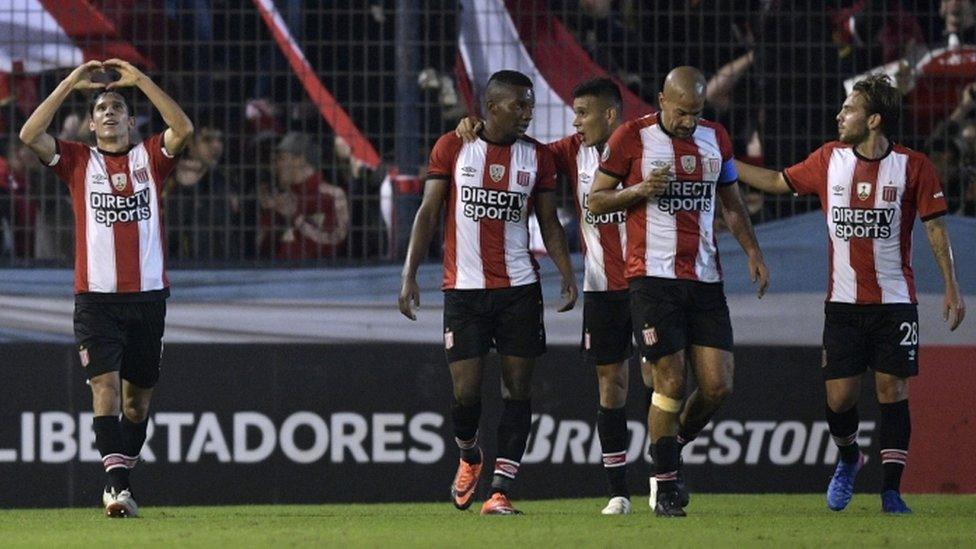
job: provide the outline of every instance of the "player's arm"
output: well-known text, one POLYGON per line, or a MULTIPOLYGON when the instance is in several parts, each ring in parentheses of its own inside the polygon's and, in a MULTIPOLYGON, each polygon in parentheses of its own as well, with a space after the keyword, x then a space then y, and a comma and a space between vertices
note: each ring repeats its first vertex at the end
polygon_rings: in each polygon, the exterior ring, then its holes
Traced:
POLYGON ((786 180, 782 172, 759 167, 737 160, 735 160, 735 165, 739 180, 758 190, 772 194, 784 194, 793 192, 786 180))
POLYGON ((558 219, 555 202, 554 193, 550 191, 536 192, 535 199, 535 212, 545 247, 561 275, 561 293, 563 303, 557 312, 569 311, 573 308, 578 297, 578 291, 575 280, 564 230, 558 219))
POLYGON ((105 68, 117 71, 120 75, 119 79, 107 85, 107 89, 133 86, 138 88, 150 101, 158 111, 168 127, 163 136, 163 141, 166 151, 171 157, 181 152, 188 139, 193 133, 194 129, 190 119, 174 100, 146 75, 133 65, 121 59, 110 59, 102 64, 105 68))
POLYGON ((722 212, 723 218, 729 229, 747 255, 750 279, 754 283, 758 282, 757 294, 760 299, 765 294, 769 281, 768 271, 745 206, 742 200, 737 182, 717 187, 717 191, 723 207, 722 212))
POLYGON ((404 265, 401 275, 401 287, 398 302, 400 312, 409 319, 416 320, 416 316, 413 308, 420 306, 419 297, 419 288, 416 281, 416 275, 420 262, 425 256, 433 234, 440 221, 442 208, 449 189, 450 182, 445 179, 427 179, 425 186, 423 199, 415 218, 412 228, 404 265))
POLYGON ((52 160, 57 151, 55 138, 45 132, 52 122, 56 112, 73 90, 87 90, 104 88, 105 84, 91 81, 92 73, 101 69, 102 63, 98 61, 89 61, 74 69, 34 111, 25 123, 19 134, 20 140, 28 146, 39 158, 45 164, 49 164, 52 160))
POLYGON ((588 200, 588 207, 591 212, 597 215, 624 210, 637 203, 652 197, 661 196, 666 190, 671 167, 669 165, 653 169, 649 176, 638 184, 623 188, 617 188, 621 180, 598 169, 588 200))
POLYGON ((958 283, 956 275, 952 250, 947 229, 943 218, 939 217, 924 221, 927 237, 944 281, 945 289, 943 308, 943 319, 949 324, 950 330, 955 330, 961 323, 965 315, 965 304, 958 283))

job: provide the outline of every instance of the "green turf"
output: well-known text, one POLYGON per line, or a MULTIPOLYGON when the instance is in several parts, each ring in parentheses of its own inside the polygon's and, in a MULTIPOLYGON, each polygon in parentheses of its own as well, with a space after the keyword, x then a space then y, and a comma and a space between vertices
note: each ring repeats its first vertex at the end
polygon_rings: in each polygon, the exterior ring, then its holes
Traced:
POLYGON ((517 501, 525 515, 512 517, 481 517, 477 505, 467 512, 458 512, 448 504, 322 505, 307 506, 146 507, 141 519, 109 520, 98 509, 0 510, 0 547, 215 547, 229 549, 240 547, 381 546, 445 547, 449 546, 528 547, 684 547, 738 546, 744 549, 758 546, 805 547, 843 546, 860 548, 882 546, 927 547, 976 547, 976 496, 913 495, 906 498, 916 513, 900 517, 882 515, 877 495, 857 495, 845 512, 835 513, 827 510, 820 495, 695 495, 685 519, 662 519, 651 516, 644 497, 636 498, 634 515, 605 517, 598 514, 605 500, 517 501))

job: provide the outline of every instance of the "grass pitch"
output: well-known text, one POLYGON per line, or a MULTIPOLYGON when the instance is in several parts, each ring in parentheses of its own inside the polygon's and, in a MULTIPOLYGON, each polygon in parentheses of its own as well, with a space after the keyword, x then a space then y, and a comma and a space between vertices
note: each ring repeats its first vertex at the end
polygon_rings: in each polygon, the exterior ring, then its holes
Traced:
POLYGON ((875 494, 857 494, 848 509, 837 514, 826 509, 821 495, 694 495, 686 519, 663 519, 652 516, 643 495, 635 498, 631 516, 600 516, 605 499, 515 501, 525 515, 510 517, 481 517, 478 502, 468 512, 457 512, 449 503, 429 504, 328 505, 305 506, 145 507, 140 519, 109 520, 97 509, 0 510, 0 547, 216 547, 227 549, 242 547, 452 547, 463 546, 580 548, 585 547, 783 547, 976 547, 976 496, 910 495, 905 499, 915 512, 912 516, 882 516, 879 499, 875 494))

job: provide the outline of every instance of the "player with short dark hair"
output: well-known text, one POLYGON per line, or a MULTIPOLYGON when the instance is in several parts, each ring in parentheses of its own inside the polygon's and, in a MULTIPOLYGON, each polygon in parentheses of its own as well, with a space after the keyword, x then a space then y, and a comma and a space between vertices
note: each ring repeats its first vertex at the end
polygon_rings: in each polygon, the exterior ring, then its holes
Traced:
POLYGON ((772 193, 814 194, 819 196, 828 227, 830 267, 823 339, 824 350, 822 367, 827 393, 826 415, 832 437, 841 454, 827 492, 827 507, 838 512, 846 507, 852 496, 855 477, 865 461, 857 442, 859 419, 857 405, 863 375, 869 368, 875 371, 876 393, 881 412, 880 443, 884 477, 881 494, 883 512, 901 514, 912 512, 900 496, 900 479, 907 461, 911 428, 908 399, 908 379, 918 374, 918 310, 911 263, 912 228, 916 214, 921 218, 945 284, 943 315, 954 331, 964 318, 965 306, 956 277, 948 233, 942 217, 948 211, 936 170, 926 155, 893 142, 888 135, 897 120, 901 98, 886 75, 874 75, 856 84, 837 115, 839 140, 826 143, 803 161, 780 172, 737 163, 741 180, 762 191, 772 193))
POLYGON ((700 71, 692 67, 678 67, 668 74, 659 97, 661 111, 625 123, 612 134, 590 195, 590 210, 596 214, 627 210, 627 234, 626 275, 629 285, 633 332, 639 348, 644 378, 652 378, 653 392, 648 414, 648 427, 655 470, 652 480, 652 499, 657 516, 682 517, 689 498, 680 485, 681 448, 698 436, 733 388, 732 329, 723 286, 713 227, 717 196, 722 202, 724 220, 748 256, 750 277, 759 283, 759 297, 765 292, 768 279, 766 267, 738 189, 730 139, 723 126, 700 118, 705 103, 705 80, 700 71), (687 356, 698 386, 684 403, 687 356))
POLYGON ((531 382, 535 359, 546 351, 541 289, 535 261, 528 246, 528 216, 534 209, 546 248, 560 272, 564 312, 574 307, 577 293, 565 237, 554 206, 555 170, 552 156, 544 146, 524 135, 532 118, 535 100, 531 79, 515 71, 500 71, 490 77, 485 94, 486 124, 477 141, 466 144, 452 132, 441 136, 431 151, 423 200, 415 218, 403 271, 398 307, 402 314, 415 321, 414 305, 419 305, 419 290, 416 280, 417 269, 446 206, 444 238, 444 345, 453 384, 452 422, 461 457, 452 488, 453 505, 466 510, 473 502, 484 456, 478 443, 484 361, 492 345, 501 357, 504 408, 497 430, 497 450, 490 498, 482 505, 481 514, 518 514, 509 499, 531 427, 531 382))
MULTIPOLYGON (((581 350, 586 360, 596 366, 599 389, 598 428, 610 499, 602 514, 629 514, 631 509, 630 495, 626 480, 628 436, 625 407, 629 379, 628 360, 631 354, 631 327, 626 280, 624 276, 624 211, 598 216, 589 211, 588 198, 602 153, 611 134, 621 124, 623 102, 618 86, 610 78, 595 78, 578 84, 572 91, 575 134, 546 145, 554 157, 557 171, 569 181, 572 187, 584 246, 584 302, 581 350)), ((483 124, 476 117, 462 119, 456 131, 467 142, 474 142, 483 124)))
POLYGON ((80 359, 92 390, 95 440, 108 478, 102 500, 108 517, 133 517, 139 515, 129 482, 129 472, 136 464, 146 437, 150 401, 159 376, 169 283, 166 275, 160 195, 166 178, 176 164, 175 158, 194 131, 191 121, 176 103, 147 76, 126 61, 113 59, 104 62, 90 61, 73 70, 27 119, 19 137, 69 187, 75 218, 75 293, 74 328, 80 359), (59 107, 73 90, 85 91, 98 90, 91 101, 89 130, 94 132, 96 146, 61 140, 45 133, 59 107), (159 111, 169 128, 137 144, 130 143, 130 132, 136 121, 119 88, 138 87, 159 111), (114 71, 119 78, 105 84, 114 71))

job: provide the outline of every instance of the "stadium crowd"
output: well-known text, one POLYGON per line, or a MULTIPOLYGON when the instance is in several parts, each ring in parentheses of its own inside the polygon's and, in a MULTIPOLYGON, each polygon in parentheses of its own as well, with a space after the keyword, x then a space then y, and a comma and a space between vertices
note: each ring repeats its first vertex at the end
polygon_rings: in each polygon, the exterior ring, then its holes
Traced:
MULTIPOLYGON (((320 79, 379 153, 383 162, 370 168, 352 154, 344 135, 336 135, 316 109, 256 12, 225 1, 152 0, 145 3, 92 1, 147 61, 146 69, 180 100, 200 128, 166 185, 167 247, 174 265, 210 266, 381 261, 403 256, 392 231, 405 230, 388 203, 420 189, 394 186, 397 55, 394 4, 380 0, 313 6, 293 0, 276 0, 275 6, 320 79)), ((595 61, 652 106, 666 70, 681 63, 701 67, 709 79, 706 114, 729 128, 736 158, 758 165, 779 166, 794 162, 835 132, 833 114, 857 75, 881 69, 896 78, 908 109, 897 134, 899 142, 930 154, 940 174, 952 214, 976 216, 976 6, 972 0, 873 0, 708 2, 675 0, 646 3, 633 0, 553 0, 535 17, 558 18, 595 61), (799 122, 807 131, 793 131, 799 122)), ((6 265, 68 265, 73 247, 67 192, 24 151, 15 133, 49 88, 67 73, 68 68, 29 73, 14 68, 0 78, 0 257, 6 265)), ((420 159, 425 159, 436 136, 453 127, 466 110, 456 72, 458 11, 452 1, 431 0, 416 17, 419 27, 420 159)), ((814 201, 747 191, 745 199, 754 223, 817 209, 814 201)), ((66 104, 71 114, 59 119, 60 135, 90 140, 81 100, 66 104)), ((144 137, 159 129, 159 118, 140 117, 133 132, 144 137)), ((561 210, 571 210, 571 196, 561 190, 561 210)))

